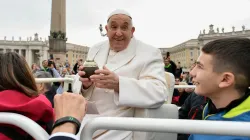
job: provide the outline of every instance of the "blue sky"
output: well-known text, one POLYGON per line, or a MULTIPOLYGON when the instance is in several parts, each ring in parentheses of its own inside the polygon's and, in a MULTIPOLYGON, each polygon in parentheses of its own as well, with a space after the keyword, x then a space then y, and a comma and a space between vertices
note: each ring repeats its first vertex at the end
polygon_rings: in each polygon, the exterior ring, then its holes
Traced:
MULTIPOLYGON (((91 46, 94 44, 106 39, 105 37, 101 37, 98 29, 99 23, 106 24, 106 19, 110 12, 118 8, 124 9, 131 13, 136 30, 135 34, 136 38, 155 46, 156 47, 171 47, 193 38, 197 38, 200 30, 206 29, 207 32, 209 24, 214 24, 215 29, 224 27, 226 32, 232 30, 232 26, 236 26, 236 30, 241 30, 241 26, 245 25, 246 29, 250 29, 250 0, 104 0, 67 0, 67 18, 66 16, 68 42, 83 45, 91 46)), ((50 26, 51 0, 1 0, 0 11, 1 20, 0 25, 0 41, 6 36, 10 40, 14 35, 16 40, 21 36, 25 41, 27 37, 33 36, 37 32, 41 38, 49 36, 50 26)))

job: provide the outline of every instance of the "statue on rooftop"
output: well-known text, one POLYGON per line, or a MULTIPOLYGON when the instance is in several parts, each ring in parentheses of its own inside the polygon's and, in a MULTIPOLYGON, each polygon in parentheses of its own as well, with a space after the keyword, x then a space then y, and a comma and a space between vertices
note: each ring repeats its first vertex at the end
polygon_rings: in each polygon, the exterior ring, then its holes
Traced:
POLYGON ((242 28, 242 31, 245 31, 245 26, 243 24, 242 28))

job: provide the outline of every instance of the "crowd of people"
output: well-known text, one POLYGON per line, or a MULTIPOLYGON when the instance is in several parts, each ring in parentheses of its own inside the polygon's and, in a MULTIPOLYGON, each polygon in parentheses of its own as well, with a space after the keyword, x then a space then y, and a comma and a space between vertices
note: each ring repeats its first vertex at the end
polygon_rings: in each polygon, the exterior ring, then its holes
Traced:
POLYGON ((32 73, 36 73, 38 71, 42 71, 49 72, 52 76, 53 77, 65 77, 65 75, 74 75, 78 73, 79 66, 83 65, 83 60, 81 59, 77 60, 77 61, 72 68, 71 63, 66 62, 62 64, 63 63, 55 63, 53 59, 48 59, 50 60, 46 60, 42 61, 42 66, 37 65, 39 64, 33 63, 31 67, 32 71, 32 73), (55 71, 56 69, 56 75, 55 73, 54 69, 55 71))
MULTIPOLYGON (((65 64, 56 66, 53 60, 44 60, 41 68, 35 64, 30 68, 24 58, 16 53, 10 52, 0 55, 0 112, 12 112, 21 114, 31 119, 41 126, 51 135, 49 140, 75 140, 80 138, 77 136, 88 120, 99 116, 120 117, 133 117, 135 112, 134 108, 157 108, 163 105, 168 96, 165 75, 166 71, 172 73, 176 79, 176 84, 181 85, 193 84, 197 87, 194 89, 176 89, 173 98, 172 102, 177 105, 181 106, 179 113, 179 119, 187 119, 233 121, 237 121, 250 122, 250 93, 248 88, 250 85, 250 66, 248 63, 250 60, 250 39, 242 38, 233 38, 221 39, 209 42, 202 49, 199 57, 189 73, 183 75, 179 62, 176 66, 167 53, 167 58, 163 61, 160 50, 152 46, 137 40, 134 36, 135 27, 133 26, 132 17, 129 13, 123 10, 116 10, 108 16, 106 28, 108 40, 97 44, 91 48, 86 59, 93 60, 97 63, 99 69, 95 70, 95 74, 88 77, 84 77, 86 73, 80 59, 71 70, 69 64, 65 64), (34 78, 40 78, 63 77, 68 74, 75 74, 74 85, 72 88, 72 93, 63 92, 63 83, 59 83, 55 82, 51 84, 42 83, 37 85, 34 78), (85 113, 91 108, 98 108, 92 113, 85 113)), ((93 139, 100 140, 140 140, 144 138, 135 135, 130 131, 104 130, 98 130, 93 134, 93 139)), ((0 139, 10 140, 21 139, 33 139, 26 133, 17 127, 5 124, 0 124, 0 139)), ((246 137, 215 135, 191 134, 178 134, 178 140, 208 140, 212 139, 219 140, 246 140, 250 138, 246 137)))
MULTIPOLYGON (((192 77, 190 74, 190 72, 194 67, 196 63, 193 63, 191 66, 189 71, 186 71, 184 72, 181 66, 181 64, 179 61, 177 64, 173 61, 171 59, 170 54, 171 53, 167 52, 166 58, 164 58, 163 57, 165 66, 164 65, 165 72, 167 72, 173 74, 175 78, 175 85, 193 85, 192 78, 192 77)), ((172 104, 176 104, 177 106, 181 106, 185 103, 184 102, 193 91, 195 89, 189 88, 185 88, 187 89, 181 88, 177 89, 174 89, 173 97, 172 100, 172 104)))

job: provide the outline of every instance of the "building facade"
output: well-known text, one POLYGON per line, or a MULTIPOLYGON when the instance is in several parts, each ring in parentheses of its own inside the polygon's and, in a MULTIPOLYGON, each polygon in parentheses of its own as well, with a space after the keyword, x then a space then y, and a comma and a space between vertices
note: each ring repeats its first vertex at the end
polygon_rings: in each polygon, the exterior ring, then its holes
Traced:
POLYGON ((67 51, 66 56, 66 61, 70 63, 72 65, 73 65, 78 61, 76 60, 82 59, 84 63, 85 59, 86 60, 89 49, 89 47, 85 46, 78 45, 70 43, 67 43, 66 46, 67 51))
POLYGON ((4 40, 0 40, 0 53, 10 52, 14 52, 18 53, 23 56, 24 56, 26 60, 30 67, 33 63, 41 64, 43 60, 49 59, 48 58, 48 51, 49 49, 47 40, 38 39, 38 34, 35 34, 34 39, 32 39, 32 37, 26 39, 28 40, 25 41, 21 39, 23 38, 19 37, 19 40, 15 40, 13 36, 11 41, 6 38, 8 37, 4 37, 4 40))
MULTIPOLYGON (((4 39, 0 40, 0 53, 11 52, 15 52, 25 57, 26 60, 30 67, 33 63, 40 65, 41 65, 43 60, 48 60, 50 56, 49 55, 49 41, 45 39, 39 38, 37 32, 34 36, 34 38, 30 37, 25 41, 20 37, 19 36, 19 40, 15 40, 13 36, 11 41, 6 38, 8 37, 4 37, 4 39)), ((83 61, 85 61, 89 48, 86 46, 84 46, 68 43, 66 45, 66 59, 65 61, 70 63, 72 65, 77 62, 78 59, 83 59, 83 61)), ((57 62, 56 58, 54 58, 56 63, 58 63, 57 62)))
POLYGON ((173 47, 169 48, 160 48, 161 51, 163 55, 163 57, 166 57, 166 52, 170 52, 170 56, 171 60, 175 62, 176 63, 180 62, 181 66, 184 68, 188 68, 195 62, 199 55, 199 50, 198 39, 192 39, 190 40, 189 40, 173 47))
POLYGON ((169 48, 159 48, 161 51, 164 58, 166 57, 166 53, 170 51, 170 55, 171 59, 172 60, 176 63, 180 62, 182 67, 189 69, 191 65, 195 62, 198 57, 200 53, 200 49, 207 43, 214 40, 223 38, 238 37, 246 38, 250 38, 250 30, 246 30, 244 25, 243 27, 242 25, 242 30, 240 31, 235 31, 235 27, 232 27, 232 31, 230 32, 224 32, 224 28, 221 29, 221 32, 219 28, 217 28, 215 32, 214 28, 214 25, 209 25, 209 30, 207 33, 204 29, 202 32, 201 31, 197 39, 191 39, 187 41, 173 47, 169 48))
POLYGON ((214 25, 210 25, 209 28, 209 30, 206 34, 206 32, 204 29, 202 33, 201 31, 198 37, 199 45, 200 49, 201 48, 207 43, 214 40, 219 39, 226 38, 235 37, 250 38, 250 30, 246 30, 244 25, 242 26, 242 30, 238 31, 235 31, 235 27, 233 25, 232 30, 231 32, 224 32, 224 28, 221 29, 221 32, 219 28, 217 28, 215 32, 214 27, 214 25))

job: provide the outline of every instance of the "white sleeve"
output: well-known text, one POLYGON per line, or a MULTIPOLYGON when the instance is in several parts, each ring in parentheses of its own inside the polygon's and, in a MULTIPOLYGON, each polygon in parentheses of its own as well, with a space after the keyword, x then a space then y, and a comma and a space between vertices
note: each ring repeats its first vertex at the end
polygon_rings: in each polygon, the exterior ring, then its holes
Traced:
POLYGON ((119 76, 119 93, 115 93, 114 102, 119 106, 126 106, 142 108, 156 108, 160 106, 165 102, 167 90, 166 89, 166 81, 165 76, 164 65, 161 53, 160 51, 156 51, 151 54, 153 55, 147 60, 147 61, 142 69, 138 79, 119 76))
POLYGON ((63 132, 60 132, 52 134, 49 138, 50 139, 57 136, 62 136, 69 137, 75 140, 80 140, 76 135, 69 133, 63 132))

